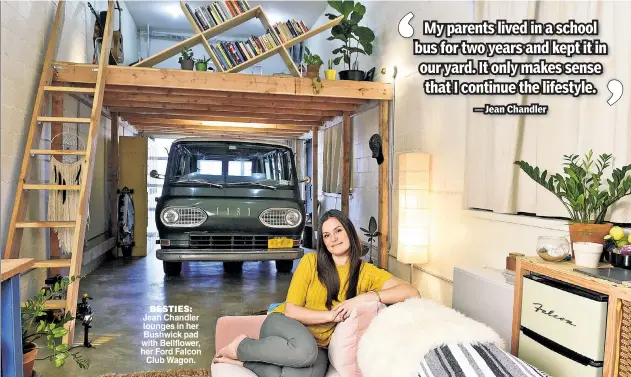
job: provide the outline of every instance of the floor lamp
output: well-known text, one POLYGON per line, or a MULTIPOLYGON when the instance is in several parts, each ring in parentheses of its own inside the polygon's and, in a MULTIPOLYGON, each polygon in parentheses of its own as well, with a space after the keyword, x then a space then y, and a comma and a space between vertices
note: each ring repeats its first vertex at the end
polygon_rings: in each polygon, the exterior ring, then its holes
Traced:
POLYGON ((399 167, 399 207, 397 260, 402 263, 410 264, 410 284, 412 284, 412 276, 413 264, 422 264, 428 262, 429 230, 430 172, 431 160, 429 154, 417 152, 400 153, 398 157, 399 167))

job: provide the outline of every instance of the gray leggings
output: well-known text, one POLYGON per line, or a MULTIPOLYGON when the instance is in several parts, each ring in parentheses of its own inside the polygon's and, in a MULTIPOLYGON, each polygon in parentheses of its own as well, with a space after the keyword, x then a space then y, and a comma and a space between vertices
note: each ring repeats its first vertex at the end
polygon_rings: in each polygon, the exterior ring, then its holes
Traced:
POLYGON ((328 367, 328 353, 326 349, 318 348, 314 337, 303 324, 280 313, 270 313, 262 324, 259 339, 246 338, 238 345, 237 356, 239 360, 244 362, 244 367, 251 370, 259 377, 324 377, 328 367))

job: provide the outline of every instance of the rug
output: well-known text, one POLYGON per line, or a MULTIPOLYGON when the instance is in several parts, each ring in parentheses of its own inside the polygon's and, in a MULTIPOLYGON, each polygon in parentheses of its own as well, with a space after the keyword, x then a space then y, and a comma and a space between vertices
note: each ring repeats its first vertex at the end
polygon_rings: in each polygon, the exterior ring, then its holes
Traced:
POLYGON ((210 377, 209 369, 190 369, 188 370, 178 370, 156 371, 152 371, 138 372, 127 374, 120 374, 108 373, 99 377, 210 377))

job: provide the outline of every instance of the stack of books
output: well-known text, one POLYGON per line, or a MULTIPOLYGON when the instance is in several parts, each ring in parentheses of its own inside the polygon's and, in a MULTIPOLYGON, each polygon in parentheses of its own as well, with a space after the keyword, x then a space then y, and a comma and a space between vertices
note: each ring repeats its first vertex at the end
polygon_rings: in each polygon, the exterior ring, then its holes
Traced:
POLYGON ((187 9, 198 26, 203 31, 207 30, 231 19, 251 9, 250 8, 246 0, 227 0, 225 1, 216 1, 207 6, 199 6, 195 8, 191 7, 188 3, 184 3, 187 9))
POLYGON ((228 70, 244 63, 256 57, 281 45, 282 43, 279 37, 274 33, 268 30, 267 34, 260 36, 252 36, 245 40, 240 41, 212 43, 210 46, 223 69, 228 70))
POLYGON ((295 18, 284 23, 280 22, 272 26, 276 32, 280 37, 283 44, 309 31, 305 24, 301 21, 296 21, 295 18))

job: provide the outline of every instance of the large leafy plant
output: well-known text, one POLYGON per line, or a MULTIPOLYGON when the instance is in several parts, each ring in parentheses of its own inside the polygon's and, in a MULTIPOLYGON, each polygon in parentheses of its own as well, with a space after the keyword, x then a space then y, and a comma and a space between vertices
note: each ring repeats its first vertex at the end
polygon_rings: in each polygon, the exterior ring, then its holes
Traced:
POLYGON ((37 295, 26 301, 26 305, 21 310, 22 338, 23 351, 26 352, 33 348, 32 344, 39 338, 46 337, 47 341, 47 346, 51 353, 50 355, 43 358, 43 360, 49 359, 58 368, 64 365, 69 356, 73 358, 80 368, 88 369, 90 361, 76 352, 70 352, 75 348, 61 342, 61 340, 69 331, 63 326, 68 322, 74 319, 71 313, 67 312, 62 316, 58 318, 47 313, 45 306, 47 301, 56 296, 59 296, 66 292, 68 285, 79 278, 73 277, 69 278, 63 278, 50 289, 42 289, 37 295))
MULTIPOLYGON (((350 71, 351 63, 353 63, 353 69, 357 69, 357 59, 360 54, 371 55, 373 48, 372 43, 375 38, 373 31, 367 27, 359 25, 366 11, 366 7, 359 2, 355 3, 353 0, 347 1, 337 1, 329 0, 328 3, 331 7, 339 12, 343 17, 340 23, 335 26, 331 29, 331 36, 326 40, 339 40, 343 42, 342 46, 331 51, 334 55, 341 54, 335 58, 334 64, 338 65, 342 59, 350 71)), ((329 13, 325 16, 332 20, 340 16, 329 13)))
POLYGON ((597 160, 593 160, 593 153, 591 149, 579 162, 579 155, 564 155, 564 167, 565 177, 558 173, 548 177, 547 171, 540 172, 538 167, 533 167, 523 160, 515 162, 529 177, 559 198, 569 213, 572 221, 576 223, 603 224, 608 208, 622 198, 631 194, 631 176, 625 176, 631 169, 631 164, 612 170, 612 177, 603 184, 602 180, 604 172, 611 164, 612 154, 601 154, 597 160))

